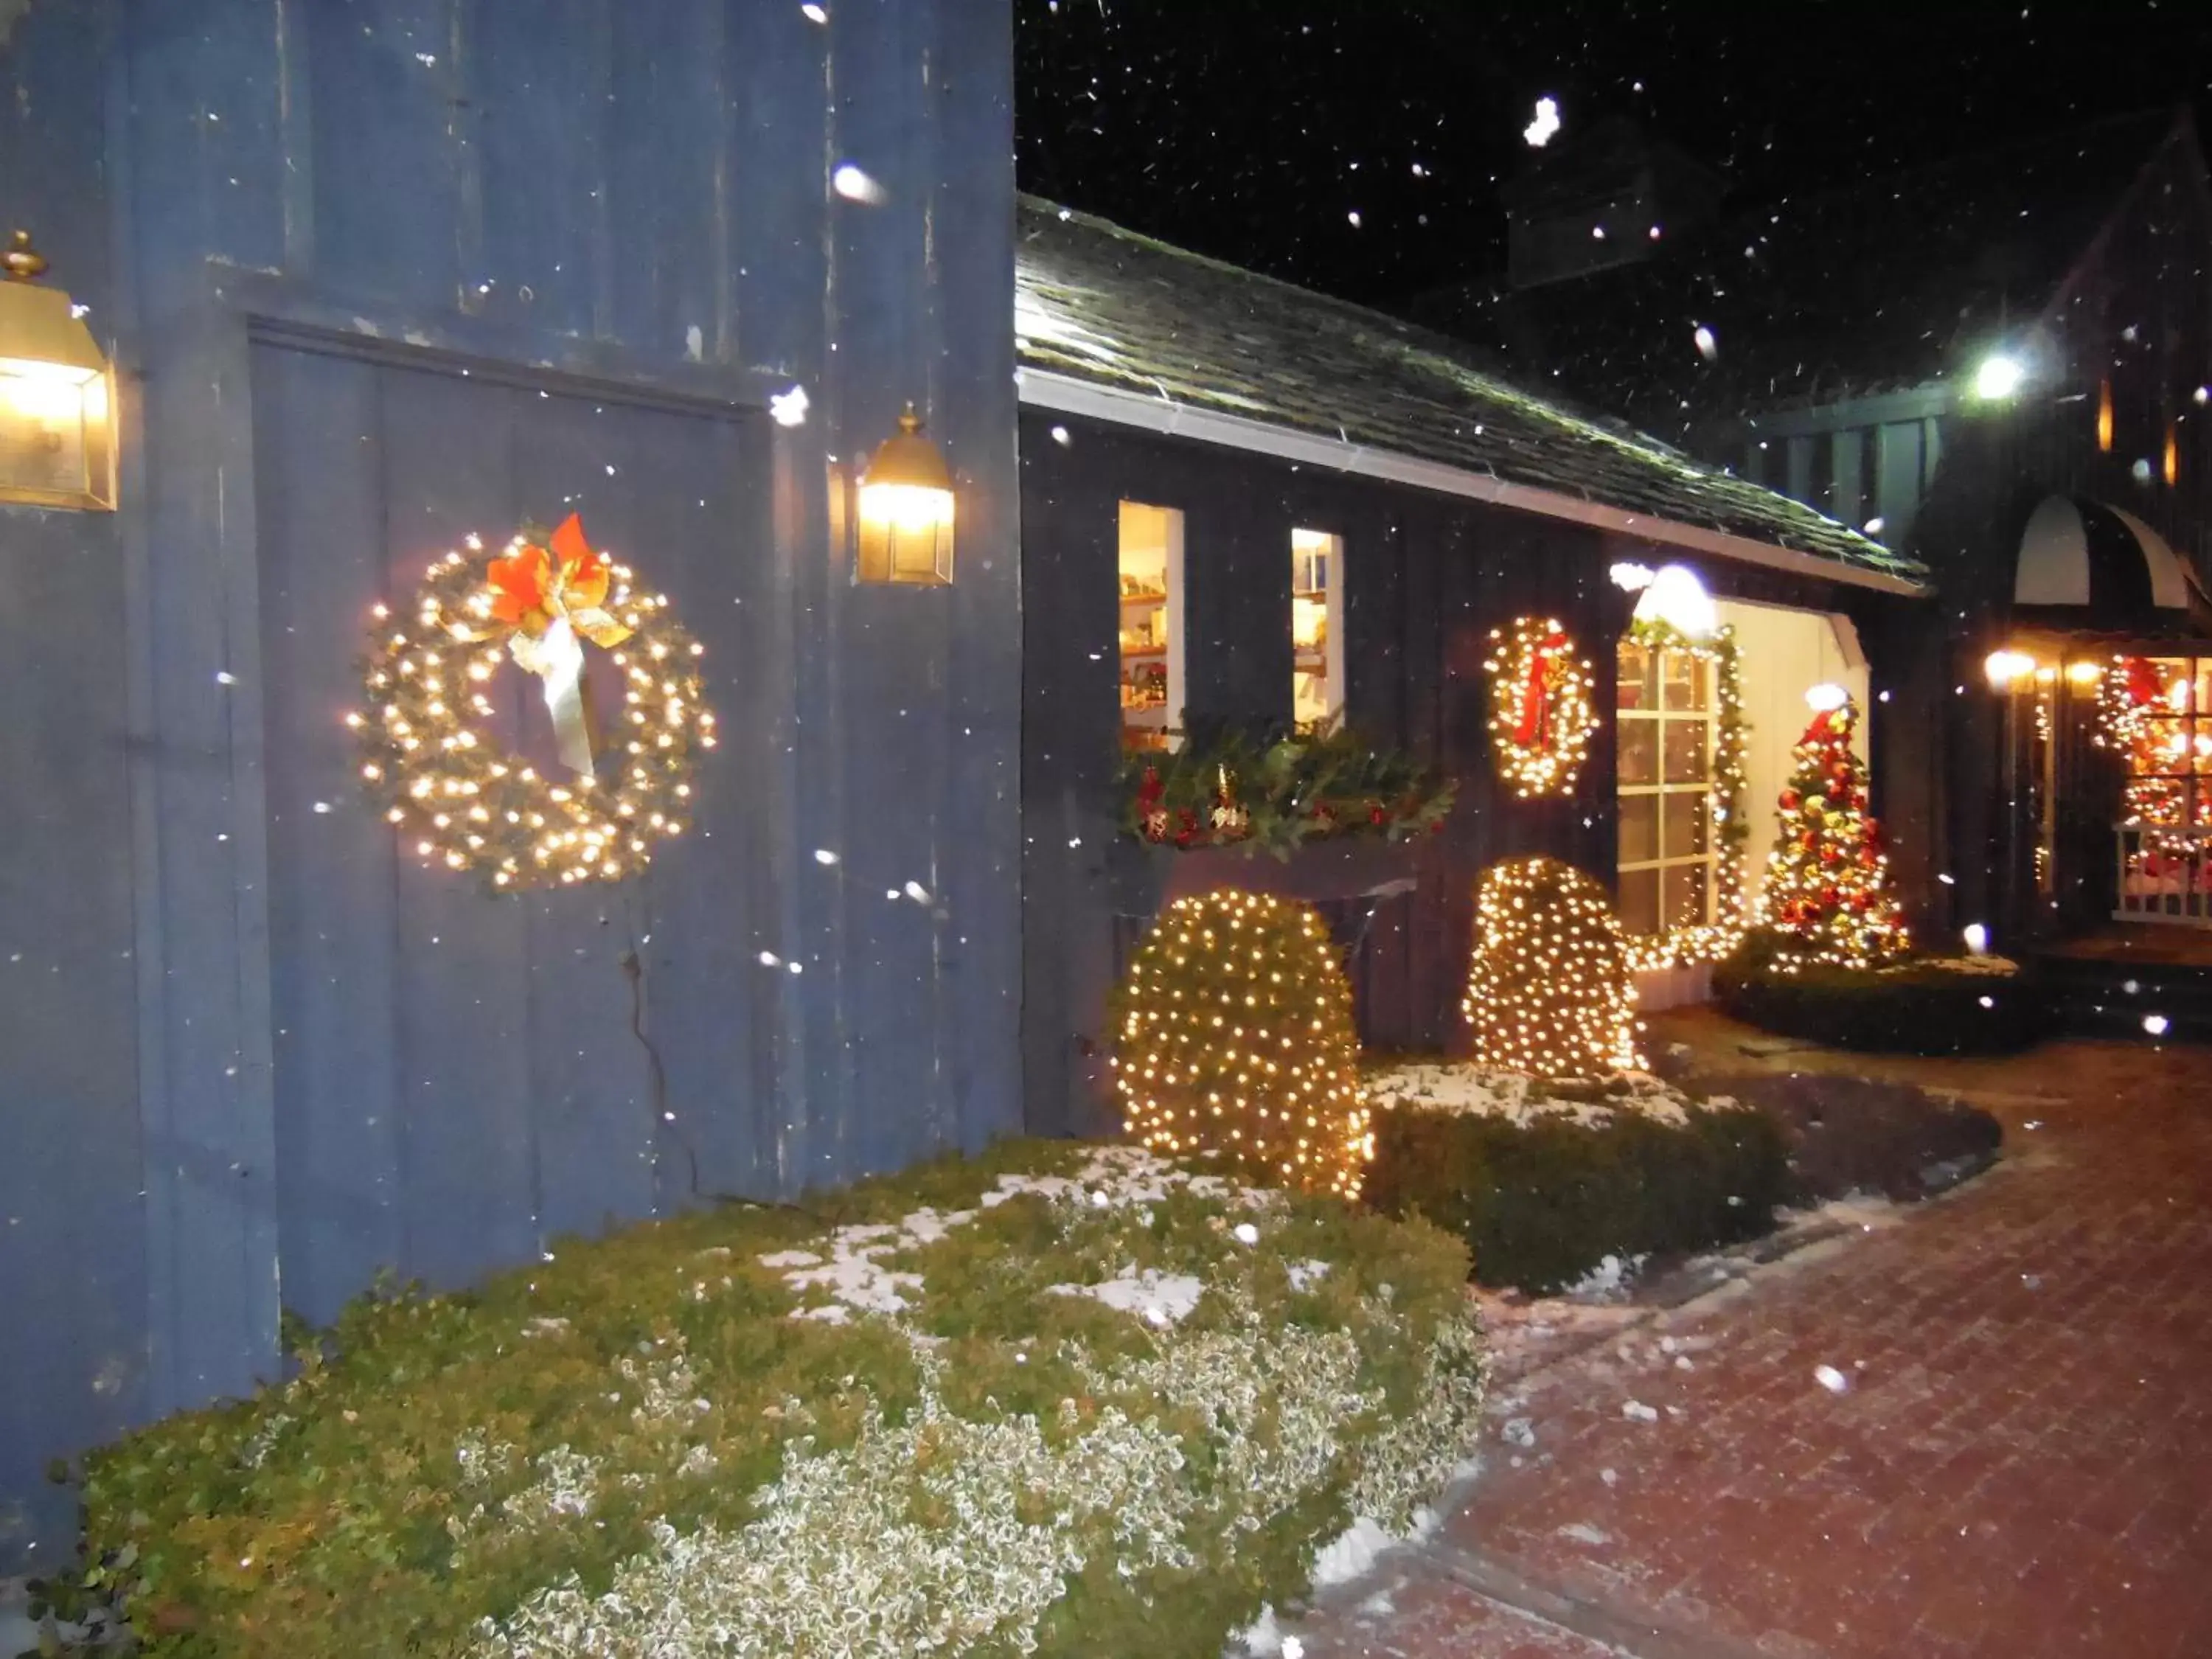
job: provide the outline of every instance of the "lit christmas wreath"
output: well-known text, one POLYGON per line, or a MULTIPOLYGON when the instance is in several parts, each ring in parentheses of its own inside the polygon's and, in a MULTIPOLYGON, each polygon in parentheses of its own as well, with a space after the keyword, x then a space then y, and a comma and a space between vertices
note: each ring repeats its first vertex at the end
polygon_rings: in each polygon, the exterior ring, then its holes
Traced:
POLYGON ((1592 695, 1594 675, 1589 662, 1576 656, 1571 641, 1557 620, 1524 617, 1491 634, 1492 650, 1486 663, 1491 685, 1491 727, 1499 772, 1522 797, 1571 793, 1584 761, 1596 722, 1592 695))
POLYGON ((700 646, 675 619, 664 596, 637 592, 633 571, 592 550, 573 514, 549 538, 526 529, 498 556, 487 556, 478 537, 435 562, 411 599, 412 620, 394 625, 390 607, 374 607, 373 647, 362 668, 366 708, 346 717, 363 745, 360 775, 386 817, 425 861, 481 872, 501 891, 626 878, 646 866, 657 840, 681 833, 690 816, 696 752, 715 745, 714 717, 703 702, 700 646), (474 724, 495 714, 486 687, 507 659, 542 678, 567 780, 551 778, 481 737, 474 724), (603 653, 623 680, 624 734, 603 742, 592 711, 586 644, 603 653))

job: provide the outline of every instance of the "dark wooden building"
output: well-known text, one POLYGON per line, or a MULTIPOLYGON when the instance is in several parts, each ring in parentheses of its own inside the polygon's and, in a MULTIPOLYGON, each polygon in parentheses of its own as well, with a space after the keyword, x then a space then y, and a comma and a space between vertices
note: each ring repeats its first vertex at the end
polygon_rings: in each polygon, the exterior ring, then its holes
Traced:
MULTIPOLYGON (((1692 210, 1662 238, 1626 239, 1638 257, 1592 275, 1538 267, 1423 298, 1413 311, 1579 393, 1604 393, 1625 413, 1705 459, 1803 501, 1926 563, 1937 584, 1954 694, 1931 755, 1948 846, 1946 927, 1986 920, 2015 946, 2092 927, 2132 906, 2123 779, 2087 740, 2097 665, 2133 655, 2165 659, 2169 679, 2191 679, 2204 635, 2202 596, 2166 591, 2169 548, 2195 585, 2212 572, 2212 190, 2195 123, 2186 109, 2112 118, 1842 188, 1738 206, 1717 220, 1692 210), (2074 501, 2119 542, 2090 594, 2081 514, 2052 516, 2074 501), (1992 688, 1987 659, 2015 647, 2018 684, 1992 688), (2063 520, 2070 546, 2062 555, 2046 532, 2063 520), (2054 559, 2075 573, 2053 586, 2054 559)), ((1554 195, 1528 188, 1514 233, 1586 212, 1587 186, 1554 195)), ((1573 173, 1638 178, 1643 153, 1615 135, 1573 173)), ((2175 914, 2212 915, 2194 851, 2175 914)), ((2190 787, 2172 792, 2170 830, 2197 831, 2190 787)))
MULTIPOLYGON (((1917 566, 1798 503, 1497 375, 1441 336, 1161 245, 1041 202, 1023 202, 1017 251, 1024 558, 1024 1078, 1034 1123, 1096 1128, 1103 1119, 1106 991, 1147 904, 1127 902, 1138 847, 1118 836, 1115 771, 1123 738, 1147 735, 1117 684, 1167 658, 1161 713, 1266 727, 1333 712, 1377 744, 1410 750, 1460 781, 1460 801, 1443 835, 1417 850, 1413 890, 1339 906, 1364 1038, 1377 1048, 1443 1048, 1457 1043, 1475 875, 1499 856, 1548 852, 1612 879, 1625 852, 1610 696, 1590 763, 1571 797, 1522 801, 1501 784, 1491 755, 1485 670, 1490 631, 1526 614, 1559 619, 1611 690, 1614 652, 1634 603, 1613 578, 1621 565, 1685 563, 1765 647, 1747 665, 1746 704, 1776 774, 1808 718, 1800 694, 1817 679, 1850 677, 1874 696, 1875 752, 1907 884, 1925 879, 1923 801, 1911 733, 1935 693, 1917 566), (1307 663, 1301 615, 1309 605, 1328 615, 1334 653, 1307 663)), ((1755 809, 1750 859, 1764 859, 1774 782, 1755 809)))
MULTIPOLYGON (((0 208, 34 235, 117 368, 121 465, 114 512, 1 507, 0 841, 0 1575, 67 1547, 70 1499, 43 1468, 138 1420, 276 1376, 280 1309, 322 1320, 383 1268, 443 1286, 707 1193, 787 1194, 1018 1129, 1018 578, 1012 330, 1011 23, 1006 0, 849 0, 830 9, 726 1, 80 0, 0 8, 0 208), (698 639, 726 742, 700 774, 695 824, 639 880, 498 899, 403 849, 357 789, 346 730, 371 603, 401 600, 446 547, 570 512, 670 597, 698 639), (953 466, 959 501, 957 579, 950 586, 860 586, 842 532, 843 484, 911 398, 953 466)), ((497 732, 528 742, 526 690, 503 686, 497 732)))

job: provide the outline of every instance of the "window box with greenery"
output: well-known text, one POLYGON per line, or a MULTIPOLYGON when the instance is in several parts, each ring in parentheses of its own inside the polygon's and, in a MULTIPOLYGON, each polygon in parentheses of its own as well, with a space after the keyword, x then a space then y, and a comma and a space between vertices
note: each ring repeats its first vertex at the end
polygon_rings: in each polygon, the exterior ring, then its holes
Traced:
POLYGON ((1451 808, 1456 786, 1409 757, 1375 748, 1341 725, 1317 730, 1251 732, 1236 727, 1189 728, 1173 750, 1126 750, 1119 780, 1122 796, 1121 827, 1127 836, 1145 844, 1183 851, 1225 847, 1268 853, 1283 860, 1310 842, 1361 836, 1402 842, 1439 830, 1451 808))

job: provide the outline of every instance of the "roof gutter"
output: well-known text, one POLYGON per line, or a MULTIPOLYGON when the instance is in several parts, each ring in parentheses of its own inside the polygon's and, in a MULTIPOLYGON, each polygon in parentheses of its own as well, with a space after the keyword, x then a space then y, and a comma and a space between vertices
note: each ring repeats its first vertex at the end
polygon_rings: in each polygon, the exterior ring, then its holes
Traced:
POLYGON ((1911 596, 1924 595, 1926 586, 1899 576, 1863 568, 1731 533, 1613 507, 1391 451, 1329 438, 1046 371, 1024 368, 1017 375, 1023 404, 1470 499, 1594 527, 1772 570, 1911 596))

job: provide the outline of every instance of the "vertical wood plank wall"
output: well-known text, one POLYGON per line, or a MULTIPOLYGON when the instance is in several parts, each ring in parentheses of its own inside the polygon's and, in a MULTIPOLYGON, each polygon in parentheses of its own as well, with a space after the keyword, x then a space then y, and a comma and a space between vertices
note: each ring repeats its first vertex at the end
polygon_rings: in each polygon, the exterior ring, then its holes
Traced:
MULTIPOLYGON (((0 46, 0 189, 118 359, 126 416, 122 511, 107 517, 0 510, 0 561, 20 601, 0 621, 0 684, 14 693, 0 817, 0 1309, 14 1359, 0 1370, 0 1574, 66 1540, 69 1501, 39 1471, 129 1422, 274 1376, 279 1309, 322 1316, 384 1267, 447 1285, 532 1255, 553 1236, 686 1203, 699 1190, 786 1194, 1018 1127, 1018 554, 1012 336, 1011 13, 1006 0, 846 0, 827 21, 746 0, 168 0, 34 7, 0 46), (726 744, 702 769, 699 830, 628 886, 496 902, 399 856, 353 792, 341 726, 366 605, 459 534, 568 506, 675 597, 708 646, 726 744), (921 405, 960 486, 958 580, 936 592, 856 590, 840 541, 839 491, 909 398, 921 405), (842 198, 830 179, 849 161, 884 186, 880 204, 842 198), (665 1101, 630 1022, 633 947, 642 1025, 665 1066, 665 1101), (809 394, 804 424, 772 424, 766 399, 794 386, 809 394)), ((510 732, 532 741, 522 688, 510 688, 510 732)))
MULTIPOLYGON (((1866 640, 1877 684, 1901 684, 1925 714, 1925 669, 1910 659, 1929 631, 1918 601, 1679 553, 1580 526, 1036 410, 1023 412, 1024 933, 1024 1060, 1031 1125, 1044 1133, 1095 1133, 1112 1127, 1105 1003, 1117 963, 1115 866, 1134 849, 1117 838, 1117 502, 1131 498, 1184 513, 1189 709, 1194 716, 1282 723, 1291 716, 1290 554, 1293 528, 1322 529, 1344 537, 1348 725, 1381 744, 1405 749, 1459 780, 1459 798, 1444 834, 1419 848, 1415 892, 1376 907, 1345 906, 1339 930, 1362 939, 1352 968, 1363 1042, 1376 1049, 1456 1050, 1476 876, 1496 859, 1538 852, 1568 860, 1612 884, 1616 863, 1615 754, 1609 706, 1613 649, 1632 606, 1609 578, 1615 561, 1691 563, 1715 595, 1848 614, 1866 640), (1486 672, 1489 630, 1526 613, 1558 617, 1597 671, 1601 723, 1577 788, 1569 799, 1522 801, 1500 785, 1491 755, 1486 672)), ((1875 707, 1876 790, 1911 881, 1929 858, 1929 781, 1902 703, 1875 707)), ((1802 709, 1753 710, 1753 719, 1803 723, 1802 709)))

